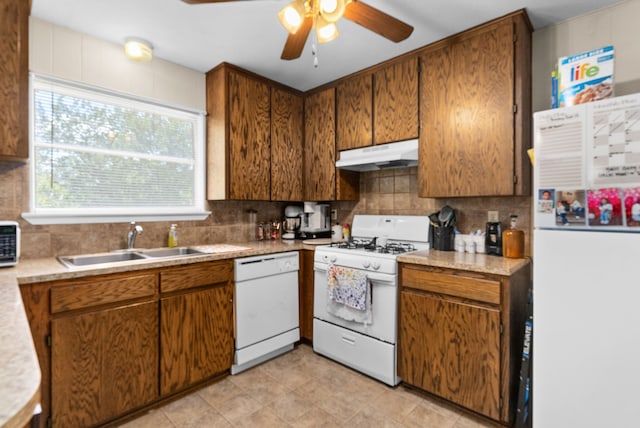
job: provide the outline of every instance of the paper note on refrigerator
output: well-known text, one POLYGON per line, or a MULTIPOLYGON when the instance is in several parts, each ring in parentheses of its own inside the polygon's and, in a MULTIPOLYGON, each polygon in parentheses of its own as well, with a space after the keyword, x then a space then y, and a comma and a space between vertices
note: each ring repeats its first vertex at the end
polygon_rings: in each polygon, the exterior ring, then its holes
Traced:
POLYGON ((599 102, 592 105, 592 114, 591 181, 594 186, 640 184, 640 96, 626 96, 599 102))

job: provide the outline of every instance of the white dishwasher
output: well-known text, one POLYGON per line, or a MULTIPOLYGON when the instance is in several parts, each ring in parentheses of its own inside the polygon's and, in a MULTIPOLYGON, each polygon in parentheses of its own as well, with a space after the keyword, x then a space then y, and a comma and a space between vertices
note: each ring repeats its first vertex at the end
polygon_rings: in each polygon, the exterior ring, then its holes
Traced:
POLYGON ((267 360, 293 349, 293 344, 300 339, 299 326, 298 281, 299 260, 298 252, 279 253, 235 259, 234 268, 235 290, 235 349, 234 364, 231 369, 231 374, 236 374, 267 360))

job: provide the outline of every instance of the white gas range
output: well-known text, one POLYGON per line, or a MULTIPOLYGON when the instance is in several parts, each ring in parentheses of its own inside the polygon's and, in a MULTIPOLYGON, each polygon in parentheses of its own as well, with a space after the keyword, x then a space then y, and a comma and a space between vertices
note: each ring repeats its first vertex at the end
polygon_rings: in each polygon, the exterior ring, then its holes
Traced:
POLYGON ((429 221, 428 216, 404 216, 354 215, 352 227, 352 239, 348 242, 316 247, 314 259, 314 351, 333 359, 390 385, 396 385, 401 380, 397 377, 396 368, 397 312, 398 295, 397 278, 397 255, 427 249, 429 221), (342 303, 336 304, 328 279, 328 273, 331 268, 334 279, 337 270, 347 278, 366 278, 367 283, 366 310, 341 307, 342 303))

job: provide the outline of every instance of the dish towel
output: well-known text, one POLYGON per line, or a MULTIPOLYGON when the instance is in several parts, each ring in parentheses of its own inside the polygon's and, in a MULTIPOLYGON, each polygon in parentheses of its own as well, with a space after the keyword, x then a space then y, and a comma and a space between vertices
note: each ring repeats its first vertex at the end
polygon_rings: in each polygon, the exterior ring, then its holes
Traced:
POLYGON ((330 265, 327 272, 328 284, 328 292, 327 311, 331 314, 346 320, 370 324, 372 319, 371 300, 371 289, 370 282, 365 272, 359 270, 330 265))

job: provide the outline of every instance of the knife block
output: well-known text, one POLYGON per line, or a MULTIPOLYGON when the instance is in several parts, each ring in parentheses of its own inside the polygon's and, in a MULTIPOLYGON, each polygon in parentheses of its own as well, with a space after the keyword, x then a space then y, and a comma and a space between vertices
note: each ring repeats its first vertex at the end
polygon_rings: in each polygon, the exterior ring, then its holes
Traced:
POLYGON ((430 225, 429 232, 429 244, 431 248, 435 250, 446 251, 454 251, 454 226, 438 226, 430 225))

